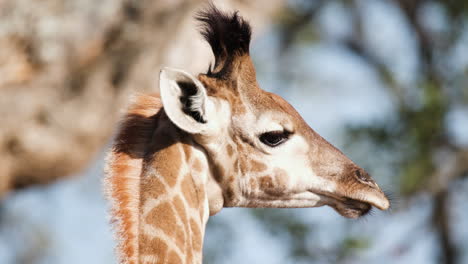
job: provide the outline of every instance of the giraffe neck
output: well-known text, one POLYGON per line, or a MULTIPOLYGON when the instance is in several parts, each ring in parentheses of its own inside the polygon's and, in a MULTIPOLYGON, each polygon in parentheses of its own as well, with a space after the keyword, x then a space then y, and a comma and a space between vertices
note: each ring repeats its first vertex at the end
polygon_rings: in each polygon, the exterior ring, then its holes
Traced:
POLYGON ((208 164, 205 155, 189 137, 170 122, 165 115, 161 115, 154 133, 150 148, 143 161, 143 171, 140 181, 138 247, 139 263, 202 263, 202 249, 205 227, 209 213, 207 196, 205 190, 208 164))
POLYGON ((117 246, 121 264, 198 263, 202 263, 202 249, 205 226, 209 215, 208 200, 205 187, 210 176, 206 154, 186 133, 177 128, 171 123, 162 109, 159 95, 143 95, 135 98, 135 104, 131 105, 116 137, 114 147, 108 156, 105 183, 107 196, 111 203, 111 213, 119 242, 117 246))

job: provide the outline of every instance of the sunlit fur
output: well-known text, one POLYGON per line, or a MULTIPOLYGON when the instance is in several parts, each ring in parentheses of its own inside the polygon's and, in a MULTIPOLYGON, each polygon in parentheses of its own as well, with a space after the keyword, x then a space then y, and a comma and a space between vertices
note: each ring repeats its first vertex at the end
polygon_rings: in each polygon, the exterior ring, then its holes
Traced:
POLYGON ((121 125, 120 131, 116 137, 119 139, 114 146, 112 150, 108 155, 106 163, 106 176, 104 184, 106 196, 111 203, 111 213, 112 219, 118 240, 117 252, 118 256, 122 263, 138 263, 137 252, 138 254, 138 232, 140 177, 143 167, 143 158, 149 143, 152 134, 155 127, 154 122, 154 117, 162 106, 158 95, 135 96, 121 125))

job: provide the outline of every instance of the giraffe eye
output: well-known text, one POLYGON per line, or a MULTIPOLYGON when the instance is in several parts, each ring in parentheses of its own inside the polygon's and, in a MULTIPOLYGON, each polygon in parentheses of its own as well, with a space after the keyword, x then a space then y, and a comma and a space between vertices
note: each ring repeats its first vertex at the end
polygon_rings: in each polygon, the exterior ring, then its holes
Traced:
POLYGON ((261 134, 259 138, 262 143, 266 145, 271 147, 275 147, 285 142, 289 137, 291 133, 287 131, 270 131, 272 132, 268 132, 261 134))

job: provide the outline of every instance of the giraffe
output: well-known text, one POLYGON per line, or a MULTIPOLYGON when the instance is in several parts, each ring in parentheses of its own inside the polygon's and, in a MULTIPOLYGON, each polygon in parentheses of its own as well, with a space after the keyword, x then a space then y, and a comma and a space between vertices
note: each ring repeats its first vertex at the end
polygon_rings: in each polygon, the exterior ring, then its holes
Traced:
POLYGON ((201 33, 212 49, 215 60, 206 73, 195 76, 179 69, 165 68, 159 74, 159 93, 138 95, 133 100, 122 122, 107 160, 105 184, 107 196, 111 203, 111 213, 118 241, 117 250, 120 262, 126 264, 187 263, 202 263, 202 250, 205 227, 209 217, 217 213, 224 207, 269 207, 273 208, 330 206, 344 217, 357 218, 368 213, 372 206, 384 210, 389 209, 390 203, 375 181, 362 169, 308 126, 295 109, 279 96, 261 89, 256 80, 255 68, 249 55, 251 27, 237 12, 226 13, 211 5, 198 13, 196 18, 202 25, 201 33))

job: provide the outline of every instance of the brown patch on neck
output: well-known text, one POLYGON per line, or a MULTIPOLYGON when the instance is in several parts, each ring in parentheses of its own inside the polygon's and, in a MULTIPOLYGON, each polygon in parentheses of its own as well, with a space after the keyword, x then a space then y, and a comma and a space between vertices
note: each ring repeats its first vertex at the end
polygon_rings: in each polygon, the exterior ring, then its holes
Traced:
MULTIPOLYGON (((156 252, 162 252, 156 258, 158 259, 157 260, 156 264, 161 264, 165 263, 167 256, 166 252, 168 251, 168 247, 166 243, 161 239, 159 238, 155 238, 153 239, 148 236, 143 235, 139 237, 140 243, 143 243, 147 245, 151 245, 151 247, 145 247, 140 250, 140 255, 143 256, 153 256, 155 251, 156 252)), ((147 263, 142 259, 138 261, 141 263, 147 263)), ((151 262, 147 262, 152 264, 155 262, 151 262)))
POLYGON ((183 263, 181 258, 178 255, 178 254, 173 251, 170 251, 169 254, 168 258, 168 262, 166 262, 172 264, 183 263))

